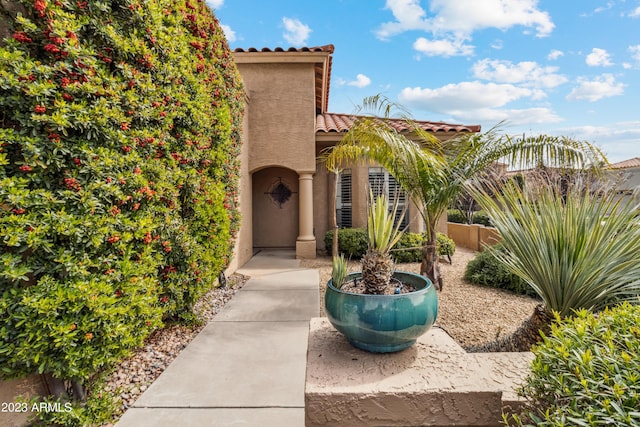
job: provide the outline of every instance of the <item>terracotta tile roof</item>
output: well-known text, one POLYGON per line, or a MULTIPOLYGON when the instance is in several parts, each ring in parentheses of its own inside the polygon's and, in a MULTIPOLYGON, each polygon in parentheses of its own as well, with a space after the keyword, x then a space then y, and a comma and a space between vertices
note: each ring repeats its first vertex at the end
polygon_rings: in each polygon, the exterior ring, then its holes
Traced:
POLYGON ((266 48, 259 49, 252 47, 246 49, 240 48, 233 49, 237 53, 255 53, 259 52, 266 53, 328 53, 327 67, 325 70, 323 62, 315 64, 315 84, 316 112, 321 113, 326 111, 328 107, 332 62, 332 58, 335 48, 333 44, 328 45, 309 47, 302 47, 298 48, 292 47, 286 49, 281 47, 271 48, 266 48), (323 83, 326 77, 326 87, 323 87, 323 83))
MULTIPOLYGON (((354 120, 357 116, 347 114, 325 113, 323 114, 318 114, 316 118, 316 132, 347 132, 353 124, 354 120)), ((481 128, 480 125, 470 125, 450 124, 442 122, 421 121, 417 120, 415 122, 423 129, 432 133, 465 132, 480 132, 481 128)), ((390 119, 391 126, 400 132, 405 132, 410 129, 402 119, 390 119)))
POLYGON ((640 157, 637 157, 629 159, 620 162, 614 163, 609 166, 612 169, 620 169, 627 168, 640 167, 640 157))
POLYGON ((234 52, 321 52, 334 53, 335 47, 331 44, 326 45, 314 47, 303 47, 299 48, 291 47, 286 49, 281 47, 271 48, 266 47, 261 49, 259 49, 252 47, 246 49, 242 48, 238 48, 234 49, 234 52))

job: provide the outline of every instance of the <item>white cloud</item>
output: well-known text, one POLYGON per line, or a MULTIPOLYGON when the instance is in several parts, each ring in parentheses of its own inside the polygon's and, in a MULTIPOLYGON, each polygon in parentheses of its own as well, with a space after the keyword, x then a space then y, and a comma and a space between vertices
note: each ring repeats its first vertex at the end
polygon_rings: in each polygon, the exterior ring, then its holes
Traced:
POLYGON ((605 67, 613 65, 611 61, 610 54, 604 49, 597 48, 593 48, 591 53, 586 56, 585 62, 590 66, 601 66, 605 67))
POLYGON ((420 0, 386 0, 386 9, 390 9, 396 20, 395 22, 389 22, 382 24, 380 28, 376 31, 378 38, 383 39, 387 39, 392 36, 406 31, 415 30, 426 30, 430 23, 426 18, 426 11, 420 5, 420 0))
POLYGON ((539 37, 547 36, 552 32, 554 25, 548 13, 541 11, 537 8, 538 0, 512 0, 508 1, 498 0, 431 0, 430 7, 431 16, 421 7, 419 0, 387 0, 386 6, 393 14, 396 20, 382 24, 376 33, 379 38, 384 39, 403 32, 413 30, 423 30, 434 34, 450 33, 465 37, 478 30, 489 28, 495 28, 506 30, 515 26, 523 26, 529 28, 535 28, 539 37))
POLYGON ((232 30, 230 26, 221 23, 221 27, 228 41, 229 42, 233 42, 237 40, 236 32, 232 30))
POLYGON ((308 25, 304 24, 299 20, 294 18, 283 17, 282 22, 284 26, 284 31, 283 36, 285 40, 294 46, 301 46, 305 44, 309 36, 312 31, 308 25))
POLYGON ((578 86, 572 90, 566 99, 571 101, 578 100, 586 100, 592 102, 594 102, 604 98, 622 95, 624 90, 625 85, 621 83, 617 83, 614 76, 611 74, 602 74, 602 75, 592 80, 581 78, 578 79, 578 86))
POLYGON ((399 96, 399 101, 408 106, 449 116, 455 120, 475 122, 483 121, 492 122, 506 121, 510 124, 533 124, 557 122, 563 120, 549 108, 539 107, 518 109, 512 108, 505 108, 509 103, 527 99, 534 100, 545 94, 541 91, 508 84, 485 83, 478 81, 473 81, 447 85, 436 89, 416 87, 403 89, 399 96))
POLYGON ((561 50, 554 49, 548 54, 547 59, 550 60, 556 60, 562 56, 564 56, 564 52, 560 51, 561 50))
POLYGON ((562 133, 571 135, 577 139, 586 140, 597 144, 606 154, 610 162, 616 162, 628 159, 633 156, 638 152, 637 148, 640 141, 640 121, 629 121, 608 124, 603 126, 584 126, 562 129, 562 133))
MULTIPOLYGON (((468 43, 472 38, 472 34, 476 31, 491 28, 506 30, 516 26, 522 26, 526 28, 535 28, 537 37, 547 36, 552 32, 554 25, 548 13, 537 9, 538 0, 473 0, 434 0, 430 2, 429 13, 421 6, 419 0, 386 0, 386 6, 393 14, 395 21, 383 23, 376 31, 377 37, 384 40, 406 31, 422 31, 433 35, 430 39, 419 37, 414 44, 415 49, 428 56, 469 56, 473 54, 474 46, 468 43)), ((499 44, 493 48, 500 48, 499 44)))
POLYGON ((508 1, 494 0, 477 0, 473 1, 461 0, 432 0, 430 9, 437 15, 433 22, 438 30, 463 32, 468 34, 479 29, 494 28, 505 30, 514 26, 535 27, 539 37, 548 36, 552 31, 554 26, 547 12, 543 12, 537 9, 538 0, 512 0, 508 1))
POLYGON ((639 18, 640 16, 640 5, 633 10, 633 11, 629 13, 629 16, 633 18, 639 18))
POLYGON ((429 40, 423 37, 419 37, 413 44, 414 49, 427 56, 441 56, 445 57, 456 56, 467 56, 473 54, 474 46, 466 44, 464 44, 464 40, 460 39, 454 40, 447 40, 443 39, 439 40, 429 40))
POLYGON ((206 2, 209 6, 211 8, 215 10, 220 8, 223 5, 224 1, 225 0, 207 0, 206 2))
POLYGON ((594 9, 594 13, 600 13, 604 12, 613 8, 615 4, 613 1, 609 1, 605 6, 601 6, 594 9))
POLYGON ((345 83, 350 86, 354 86, 359 88, 363 88, 369 86, 371 83, 371 79, 365 75, 363 74, 357 74, 356 78, 357 79, 352 81, 345 83))
POLYGON ((556 87, 569 81, 565 76, 557 73, 559 67, 553 67, 549 66, 543 67, 535 62, 529 61, 520 62, 515 64, 509 61, 484 59, 475 63, 472 68, 475 77, 486 80, 502 83, 520 84, 526 87, 551 88, 556 87))
POLYGON ((399 96, 399 100, 404 103, 410 104, 434 111, 446 113, 468 109, 493 108, 501 107, 510 102, 523 98, 534 96, 534 91, 508 84, 484 83, 477 81, 472 81, 446 85, 436 89, 416 87, 403 89, 399 96))
POLYGON ((510 125, 522 125, 545 124, 561 122, 563 119, 556 114, 549 108, 540 107, 538 108, 512 109, 482 109, 468 112, 465 116, 458 116, 462 120, 477 122, 479 121, 493 123, 504 122, 510 125))
POLYGON ((640 44, 638 45, 633 45, 628 47, 628 49, 631 54, 632 58, 636 63, 638 65, 640 65, 640 44))

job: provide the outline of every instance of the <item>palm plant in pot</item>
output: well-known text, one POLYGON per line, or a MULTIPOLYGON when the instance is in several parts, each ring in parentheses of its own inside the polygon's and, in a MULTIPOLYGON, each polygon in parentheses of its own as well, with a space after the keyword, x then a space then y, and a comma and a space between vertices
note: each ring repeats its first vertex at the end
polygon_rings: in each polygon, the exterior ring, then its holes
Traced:
POLYGON ((407 348, 414 344, 417 338, 426 332, 434 323, 438 312, 438 301, 435 287, 428 278, 414 273, 395 271, 395 266, 390 254, 390 250, 403 234, 400 228, 394 224, 398 208, 397 201, 389 209, 389 203, 385 196, 374 198, 372 194, 368 216, 368 249, 361 260, 362 272, 347 273, 345 257, 333 257, 333 277, 328 283, 325 295, 325 309, 329 320, 335 328, 345 336, 354 347, 373 352, 396 352, 407 348))

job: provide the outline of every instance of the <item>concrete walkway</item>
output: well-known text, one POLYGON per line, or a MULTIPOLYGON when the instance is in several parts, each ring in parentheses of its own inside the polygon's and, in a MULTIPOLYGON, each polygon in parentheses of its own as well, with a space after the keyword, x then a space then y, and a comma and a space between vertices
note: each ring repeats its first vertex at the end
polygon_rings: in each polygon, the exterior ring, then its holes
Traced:
POLYGON ((319 316, 318 270, 302 269, 291 251, 261 251, 237 272, 251 277, 216 317, 208 324, 122 417, 116 427, 249 426, 282 426, 293 427, 304 426, 304 397, 307 345, 310 318, 319 316))

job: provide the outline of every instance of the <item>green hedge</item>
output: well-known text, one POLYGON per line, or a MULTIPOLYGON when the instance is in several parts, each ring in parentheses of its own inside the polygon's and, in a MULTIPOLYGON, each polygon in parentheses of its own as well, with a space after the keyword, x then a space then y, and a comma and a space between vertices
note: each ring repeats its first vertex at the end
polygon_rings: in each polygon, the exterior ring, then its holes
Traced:
MULTIPOLYGON (((493 226, 489 217, 486 212, 480 210, 473 213, 472 219, 472 224, 480 224, 489 227, 493 226)), ((458 209, 448 209, 447 214, 447 221, 453 223, 466 224, 466 219, 462 212, 458 209)))
POLYGON ((493 225, 491 221, 491 220, 486 212, 481 210, 474 213, 472 220, 473 224, 480 224, 488 227, 492 227, 493 225))
POLYGON ((465 217, 459 209, 448 209, 447 214, 447 221, 449 222, 462 224, 466 223, 465 217))
POLYGON ((640 426, 640 306, 626 304, 595 314, 582 309, 574 317, 562 320, 553 325, 551 334, 533 350, 535 356, 530 373, 520 393, 529 401, 528 410, 514 420, 516 424, 533 423, 538 426, 595 425, 640 426))
POLYGON ((204 1, 167 0, 61 1, 0 2, 0 28, 7 33, 0 44, 0 312, 0 372, 6 378, 40 371, 61 378, 83 379, 118 360, 168 318, 190 317, 193 303, 214 283, 218 273, 227 266, 239 224, 237 201, 243 94, 241 81, 220 26, 204 1))
MULTIPOLYGON (((359 259, 364 255, 367 249, 367 230, 363 228, 339 229, 339 251, 347 257, 353 259, 359 259)), ((421 262, 423 255, 421 249, 416 249, 397 251, 395 249, 411 248, 422 247, 424 239, 424 234, 405 232, 398 243, 394 246, 392 255, 396 262, 401 263, 421 262)), ((447 236, 441 233, 437 233, 437 243, 440 256, 453 255, 455 251, 455 242, 447 236)), ((326 251, 331 254, 333 241, 333 230, 329 230, 325 235, 324 239, 326 251)))
MULTIPOLYGON (((474 284, 479 285, 508 290, 518 294, 533 296, 537 296, 536 292, 520 278, 507 270, 502 263, 497 260, 489 251, 484 251, 477 254, 473 259, 469 261, 465 270, 464 279, 474 284)), ((506 250, 502 244, 498 244, 493 247, 499 250, 506 250)))
MULTIPOLYGON (((339 241, 339 252, 345 255, 345 257, 352 259, 360 259, 367 250, 368 241, 366 229, 362 228, 345 228, 338 231, 339 241)), ((325 233, 324 241, 326 250, 331 255, 332 249, 334 232, 332 230, 325 233)))

